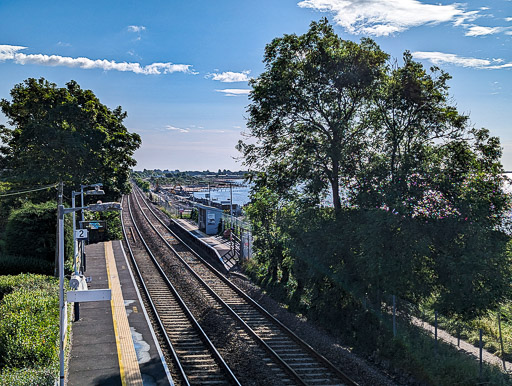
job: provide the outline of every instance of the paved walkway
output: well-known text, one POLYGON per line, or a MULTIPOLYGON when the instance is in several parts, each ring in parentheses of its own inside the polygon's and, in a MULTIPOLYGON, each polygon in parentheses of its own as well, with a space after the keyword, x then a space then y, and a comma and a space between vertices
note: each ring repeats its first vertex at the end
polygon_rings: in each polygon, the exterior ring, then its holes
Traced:
POLYGON ((92 280, 88 285, 88 289, 99 289, 110 288, 112 292, 112 301, 89 302, 80 304, 80 320, 72 324, 72 343, 67 380, 67 385, 141 385, 148 386, 173 384, 159 347, 136 286, 122 246, 119 241, 88 245, 86 248, 87 264, 86 276, 90 276, 92 280))

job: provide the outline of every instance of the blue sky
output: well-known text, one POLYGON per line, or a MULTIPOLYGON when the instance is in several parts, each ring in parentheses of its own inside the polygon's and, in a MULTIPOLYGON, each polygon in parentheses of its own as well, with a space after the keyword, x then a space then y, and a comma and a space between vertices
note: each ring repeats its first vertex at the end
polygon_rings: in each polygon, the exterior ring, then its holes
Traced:
MULTIPOLYGON (((61 86, 71 79, 75 80, 85 89, 92 89, 103 103, 112 108, 120 105, 129 113, 125 123, 129 130, 140 134, 144 143, 135 154, 138 164, 136 169, 150 168, 192 170, 240 169, 235 146, 245 128, 248 86, 247 79, 258 76, 263 70, 262 60, 265 45, 274 38, 285 34, 306 32, 311 21, 327 16, 342 38, 356 41, 365 36, 371 37, 392 57, 400 59, 404 50, 408 50, 427 67, 436 64, 452 75, 450 92, 460 111, 469 114, 473 126, 489 128, 492 134, 500 137, 504 148, 503 165, 512 171, 512 0, 469 1, 465 3, 406 0, 257 0, 117 1, 70 1, 0 0, 0 98, 9 99, 10 88, 30 77, 43 77, 61 86)), ((7 121, 0 113, 0 124, 7 121)))

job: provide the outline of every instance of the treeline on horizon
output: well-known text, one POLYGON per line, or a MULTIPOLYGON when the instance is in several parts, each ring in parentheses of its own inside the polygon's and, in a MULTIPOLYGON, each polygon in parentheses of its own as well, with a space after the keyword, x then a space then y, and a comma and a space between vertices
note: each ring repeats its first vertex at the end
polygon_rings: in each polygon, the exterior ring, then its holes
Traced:
POLYGON ((142 171, 138 170, 134 170, 131 172, 139 177, 143 178, 158 177, 165 177, 196 176, 223 176, 227 175, 232 176, 238 176, 242 178, 247 174, 247 171, 232 171, 228 169, 220 169, 216 172, 208 170, 202 171, 188 171, 172 170, 164 169, 166 170, 156 169, 143 169, 142 171))

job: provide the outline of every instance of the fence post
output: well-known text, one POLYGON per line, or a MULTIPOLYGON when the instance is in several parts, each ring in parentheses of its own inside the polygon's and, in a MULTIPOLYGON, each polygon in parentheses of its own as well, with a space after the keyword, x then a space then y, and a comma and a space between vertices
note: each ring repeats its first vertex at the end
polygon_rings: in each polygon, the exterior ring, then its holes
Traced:
POLYGON ((435 350, 437 355, 438 347, 438 330, 437 332, 438 326, 438 315, 436 310, 435 313, 435 350))
POLYGON ((503 370, 506 371, 506 362, 504 358, 505 355, 503 341, 501 327, 501 318, 500 314, 501 314, 500 310, 498 310, 498 320, 499 334, 501 350, 501 353, 503 365, 503 370))
POLYGON ((480 378, 482 377, 483 363, 483 349, 482 334, 482 330, 480 327, 479 332, 479 372, 480 378))

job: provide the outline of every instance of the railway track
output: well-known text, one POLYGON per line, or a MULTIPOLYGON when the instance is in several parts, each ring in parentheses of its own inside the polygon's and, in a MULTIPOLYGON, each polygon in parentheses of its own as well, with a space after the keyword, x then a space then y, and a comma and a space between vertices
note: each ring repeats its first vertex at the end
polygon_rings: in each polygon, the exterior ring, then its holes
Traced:
POLYGON ((164 222, 151 207, 141 192, 135 188, 133 195, 139 222, 147 235, 154 239, 159 239, 164 246, 159 248, 161 253, 166 253, 181 263, 184 268, 196 279, 198 284, 197 288, 207 297, 218 304, 220 308, 238 323, 247 334, 265 350, 268 356, 267 361, 271 360, 279 366, 283 371, 275 371, 274 375, 282 378, 278 380, 282 384, 322 385, 355 385, 356 383, 308 345, 233 284, 221 273, 200 257, 166 226, 164 222), (161 251, 164 247, 168 251, 161 251))
POLYGON ((123 199, 122 211, 123 233, 129 249, 129 253, 138 276, 155 315, 157 315, 159 325, 165 336, 178 373, 180 378, 180 383, 186 385, 204 384, 227 385, 241 385, 208 338, 160 267, 136 225, 130 207, 130 196, 123 199))

